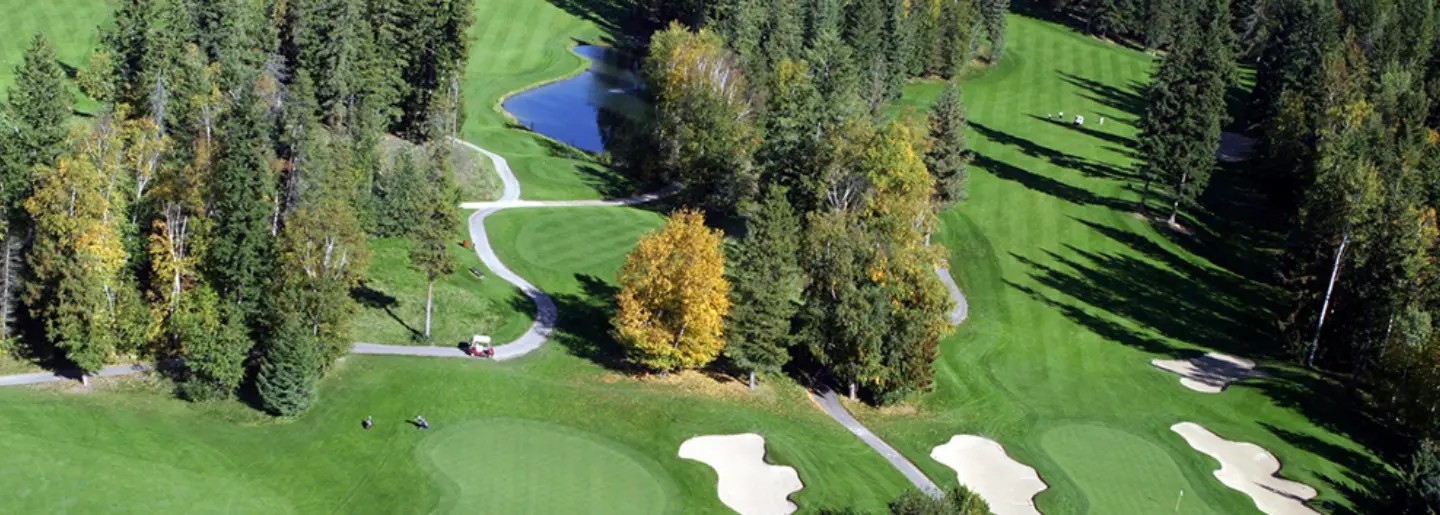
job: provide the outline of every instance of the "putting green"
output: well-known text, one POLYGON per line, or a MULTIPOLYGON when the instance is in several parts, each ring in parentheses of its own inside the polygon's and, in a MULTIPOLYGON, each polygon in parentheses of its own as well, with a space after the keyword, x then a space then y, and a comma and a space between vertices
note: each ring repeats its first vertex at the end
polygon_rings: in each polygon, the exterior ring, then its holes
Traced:
POLYGON ((1191 492, 1187 499, 1180 500, 1180 513, 1193 514, 1217 513, 1195 494, 1196 490, 1187 480, 1179 467, 1162 447, 1133 434, 1095 425, 1074 424, 1056 427, 1045 432, 1040 439, 1041 446, 1064 471, 1073 472, 1071 478, 1085 495, 1089 503, 1088 513, 1175 513, 1178 493, 1183 490, 1191 492))
POLYGON ((439 513, 643 513, 647 514, 677 512, 681 503, 675 485, 659 466, 619 443, 599 436, 545 423, 512 419, 477 420, 447 428, 427 439, 417 452, 421 460, 433 466, 432 472, 441 476, 443 493, 439 513))

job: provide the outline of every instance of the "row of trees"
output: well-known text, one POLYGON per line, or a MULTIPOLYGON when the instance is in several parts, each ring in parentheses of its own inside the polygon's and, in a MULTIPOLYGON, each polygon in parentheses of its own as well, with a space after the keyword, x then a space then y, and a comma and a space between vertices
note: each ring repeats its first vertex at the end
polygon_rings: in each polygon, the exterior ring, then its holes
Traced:
POLYGON ((1345 373, 1352 393, 1403 433, 1421 442, 1411 477, 1416 509, 1440 509, 1440 470, 1433 440, 1440 429, 1440 333, 1432 329, 1440 304, 1440 230, 1436 214, 1440 202, 1440 63, 1437 2, 1369 0, 1336 3, 1322 0, 1272 0, 1242 3, 1242 16, 1231 16, 1225 0, 1207 0, 1196 3, 1198 25, 1180 19, 1148 93, 1140 146, 1146 178, 1169 182, 1177 203, 1193 201, 1211 167, 1224 111, 1224 88, 1233 83, 1231 51, 1253 45, 1256 76, 1247 127, 1259 140, 1257 174, 1273 207, 1289 217, 1276 281, 1289 298, 1280 322, 1283 340, 1302 364, 1345 373), (1254 23, 1253 36, 1240 30, 1254 23))
MULTIPOLYGON (((720 217, 738 216, 745 221, 744 237, 721 255, 721 236, 706 229, 698 212, 682 212, 662 232, 643 241, 624 270, 614 333, 637 363, 660 371, 704 366, 723 354, 754 381, 756 372, 777 372, 796 355, 824 368, 856 396, 862 386, 878 402, 893 402, 929 384, 938 342, 950 329, 946 315, 953 305, 934 273, 944 250, 928 243, 939 209, 966 196, 965 115, 958 88, 950 85, 932 114, 927 131, 903 116, 896 120, 882 112, 888 97, 868 99, 852 67, 857 63, 837 15, 811 44, 797 39, 803 61, 787 55, 770 56, 775 40, 767 36, 760 45, 730 43, 709 29, 691 31, 678 24, 655 34, 642 70, 656 99, 654 118, 632 133, 649 152, 638 156, 617 155, 656 180, 683 184, 688 201, 720 217), (751 66, 763 81, 752 83, 751 66)), ((722 17, 721 26, 740 22, 722 17)))
POLYGON ((74 99, 67 78, 43 36, 35 37, 9 94, 0 141, 5 231, 0 296, 4 336, 33 355, 67 361, 88 374, 119 357, 159 359, 187 399, 206 400, 230 397, 250 376, 267 411, 288 415, 304 411, 312 402, 318 377, 348 348, 348 326, 356 308, 348 292, 362 279, 368 256, 366 233, 412 236, 417 241, 413 261, 434 280, 454 269, 447 238, 457 225, 448 156, 450 139, 460 123, 459 74, 467 54, 465 31, 471 21, 468 2, 423 0, 369 3, 359 0, 243 1, 127 0, 121 3, 88 65, 76 75, 83 92, 104 106, 86 123, 71 123, 74 99), (406 136, 421 149, 387 168, 379 143, 387 130, 406 136))

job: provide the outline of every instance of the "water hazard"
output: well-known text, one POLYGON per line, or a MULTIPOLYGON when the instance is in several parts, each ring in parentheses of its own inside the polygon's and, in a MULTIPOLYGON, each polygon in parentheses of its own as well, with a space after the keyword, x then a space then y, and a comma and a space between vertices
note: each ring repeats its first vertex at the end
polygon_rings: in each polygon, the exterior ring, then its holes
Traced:
POLYGON ((574 49, 575 53, 592 61, 592 67, 587 71, 574 77, 528 90, 508 98, 503 103, 504 109, 531 130, 588 152, 599 153, 604 151, 607 138, 622 117, 636 116, 646 111, 646 104, 641 95, 642 83, 634 69, 619 53, 609 48, 593 46, 579 46, 574 49))

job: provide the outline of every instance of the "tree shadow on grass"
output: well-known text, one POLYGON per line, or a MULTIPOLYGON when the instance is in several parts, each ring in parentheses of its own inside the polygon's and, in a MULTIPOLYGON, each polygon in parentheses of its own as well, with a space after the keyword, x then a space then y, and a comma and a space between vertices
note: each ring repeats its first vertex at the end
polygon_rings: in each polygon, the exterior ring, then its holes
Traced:
MULTIPOLYGON (((595 276, 584 274, 575 274, 575 279, 581 284, 582 292, 578 294, 564 293, 550 295, 558 310, 557 326, 550 339, 566 348, 572 355, 590 360, 607 368, 617 370, 630 371, 632 367, 626 362, 624 350, 610 334, 610 320, 613 315, 615 299, 619 289, 595 276)), ((511 298, 512 307, 533 310, 533 303, 526 297, 511 298)))
MULTIPOLYGON (((1101 335, 1152 353, 1180 356, 1180 351, 1163 338, 1242 355, 1273 355, 1277 349, 1256 348, 1256 342, 1274 341, 1274 337, 1256 329, 1264 326, 1264 321, 1246 299, 1216 288, 1210 283, 1217 280, 1213 273, 1184 263, 1173 264, 1159 263, 1124 253, 1096 253, 1068 245, 1066 254, 1045 251, 1054 266, 1014 254, 1016 259, 1031 268, 1030 277, 1041 285, 1078 301, 1078 305, 1067 304, 1040 294, 1039 299, 1059 308, 1069 318, 1101 335)), ((1018 284, 1010 284, 1036 297, 1036 292, 1018 284)))
MULTIPOLYGON (((1401 439, 1385 437, 1393 433, 1363 410, 1345 400, 1353 398, 1341 385, 1307 372, 1284 369, 1267 369, 1274 377, 1252 385, 1280 405, 1294 410, 1329 431, 1353 441, 1376 454, 1382 460, 1398 462, 1404 451, 1401 439)), ((1306 433, 1297 432, 1261 421, 1262 427, 1294 446, 1345 468, 1344 478, 1315 474, 1327 484, 1311 486, 1326 486, 1354 504, 1353 509, 1331 501, 1314 501, 1310 503, 1328 513, 1394 513, 1404 498, 1396 487, 1401 481, 1394 471, 1375 458, 1306 433)))
POLYGON ((352 298, 363 307, 373 309, 380 309, 411 333, 412 337, 420 337, 423 333, 411 326, 394 312, 394 308, 399 304, 398 299, 381 291, 371 288, 367 283, 363 283, 351 289, 350 294, 352 298))
MULTIPOLYGON (((1078 125, 1058 119, 1043 118, 1035 114, 1031 114, 1030 117, 1040 121, 1044 121, 1056 125, 1117 145, 1121 148, 1132 149, 1136 147, 1137 143, 1135 139, 1107 132, 1083 125, 1078 125)), ((1092 126, 1103 126, 1093 121, 1091 121, 1092 126)), ((1109 150, 1117 147, 1105 147, 1109 150)), ((1114 120, 1113 116, 1110 120, 1114 120)))
MULTIPOLYGON (((1138 175, 1130 170, 1125 170, 1110 164, 1093 160, 1040 145, 1030 140, 977 123, 971 123, 970 127, 990 141, 1018 148, 1025 155, 1045 160, 1056 166, 1077 171, 1089 177, 1125 181, 1137 180, 1138 175)), ((977 160, 984 159, 984 155, 978 155, 977 160)))
POLYGON ((1032 190, 1080 205, 1101 205, 1119 210, 1128 210, 1133 207, 1133 203, 1110 197, 1100 196, 1088 190, 1078 187, 1038 174, 1025 170, 1005 162, 977 153, 973 164, 990 172, 1001 179, 1017 182, 1032 190))
MULTIPOLYGON (((610 36, 603 39, 607 44, 621 44, 620 38, 632 40, 639 37, 648 26, 639 15, 641 9, 636 0, 547 0, 553 5, 576 17, 592 22, 605 31, 610 36)), ((628 41, 632 43, 644 43, 636 41, 628 41)))
POLYGON ((1133 117, 1138 118, 1144 113, 1146 103, 1143 93, 1145 85, 1137 81, 1130 81, 1125 88, 1116 87, 1106 83, 1065 72, 1059 72, 1062 80, 1086 91, 1085 97, 1108 107, 1119 110, 1133 117))

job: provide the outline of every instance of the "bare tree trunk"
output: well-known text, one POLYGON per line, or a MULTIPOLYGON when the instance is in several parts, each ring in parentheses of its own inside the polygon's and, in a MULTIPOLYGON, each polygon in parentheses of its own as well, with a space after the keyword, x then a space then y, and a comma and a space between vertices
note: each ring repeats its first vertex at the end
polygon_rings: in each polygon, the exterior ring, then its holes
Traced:
POLYGON ((1176 191, 1176 197, 1172 207, 1172 212, 1168 220, 1168 225, 1175 226, 1178 215, 1179 207, 1184 197, 1183 197, 1186 184, 1188 181, 1188 172, 1184 174, 1183 173, 1179 186, 1176 191))
POLYGON ((756 389, 756 373, 753 369, 749 373, 749 387, 752 391, 756 389))
POLYGON ((1314 360, 1330 304, 1333 291, 1339 275, 1344 254, 1350 243, 1350 228, 1347 224, 1340 244, 1336 252, 1331 274, 1313 338, 1308 350, 1305 364, 1307 368, 1314 368, 1314 360))
POLYGON ((851 401, 857 401, 857 386, 858 386, 855 382, 851 381, 848 386, 849 388, 849 397, 851 401))
POLYGON ((433 302, 433 286, 434 282, 430 281, 427 288, 426 314, 425 323, 425 330, 424 334, 427 339, 430 337, 431 333, 432 312, 433 302))
POLYGON ((3 260, 0 264, 3 269, 0 273, 0 341, 8 339, 11 335, 10 331, 12 322, 11 316, 13 309, 13 279, 15 275, 12 267, 15 238, 13 235, 7 235, 3 242, 3 260))

